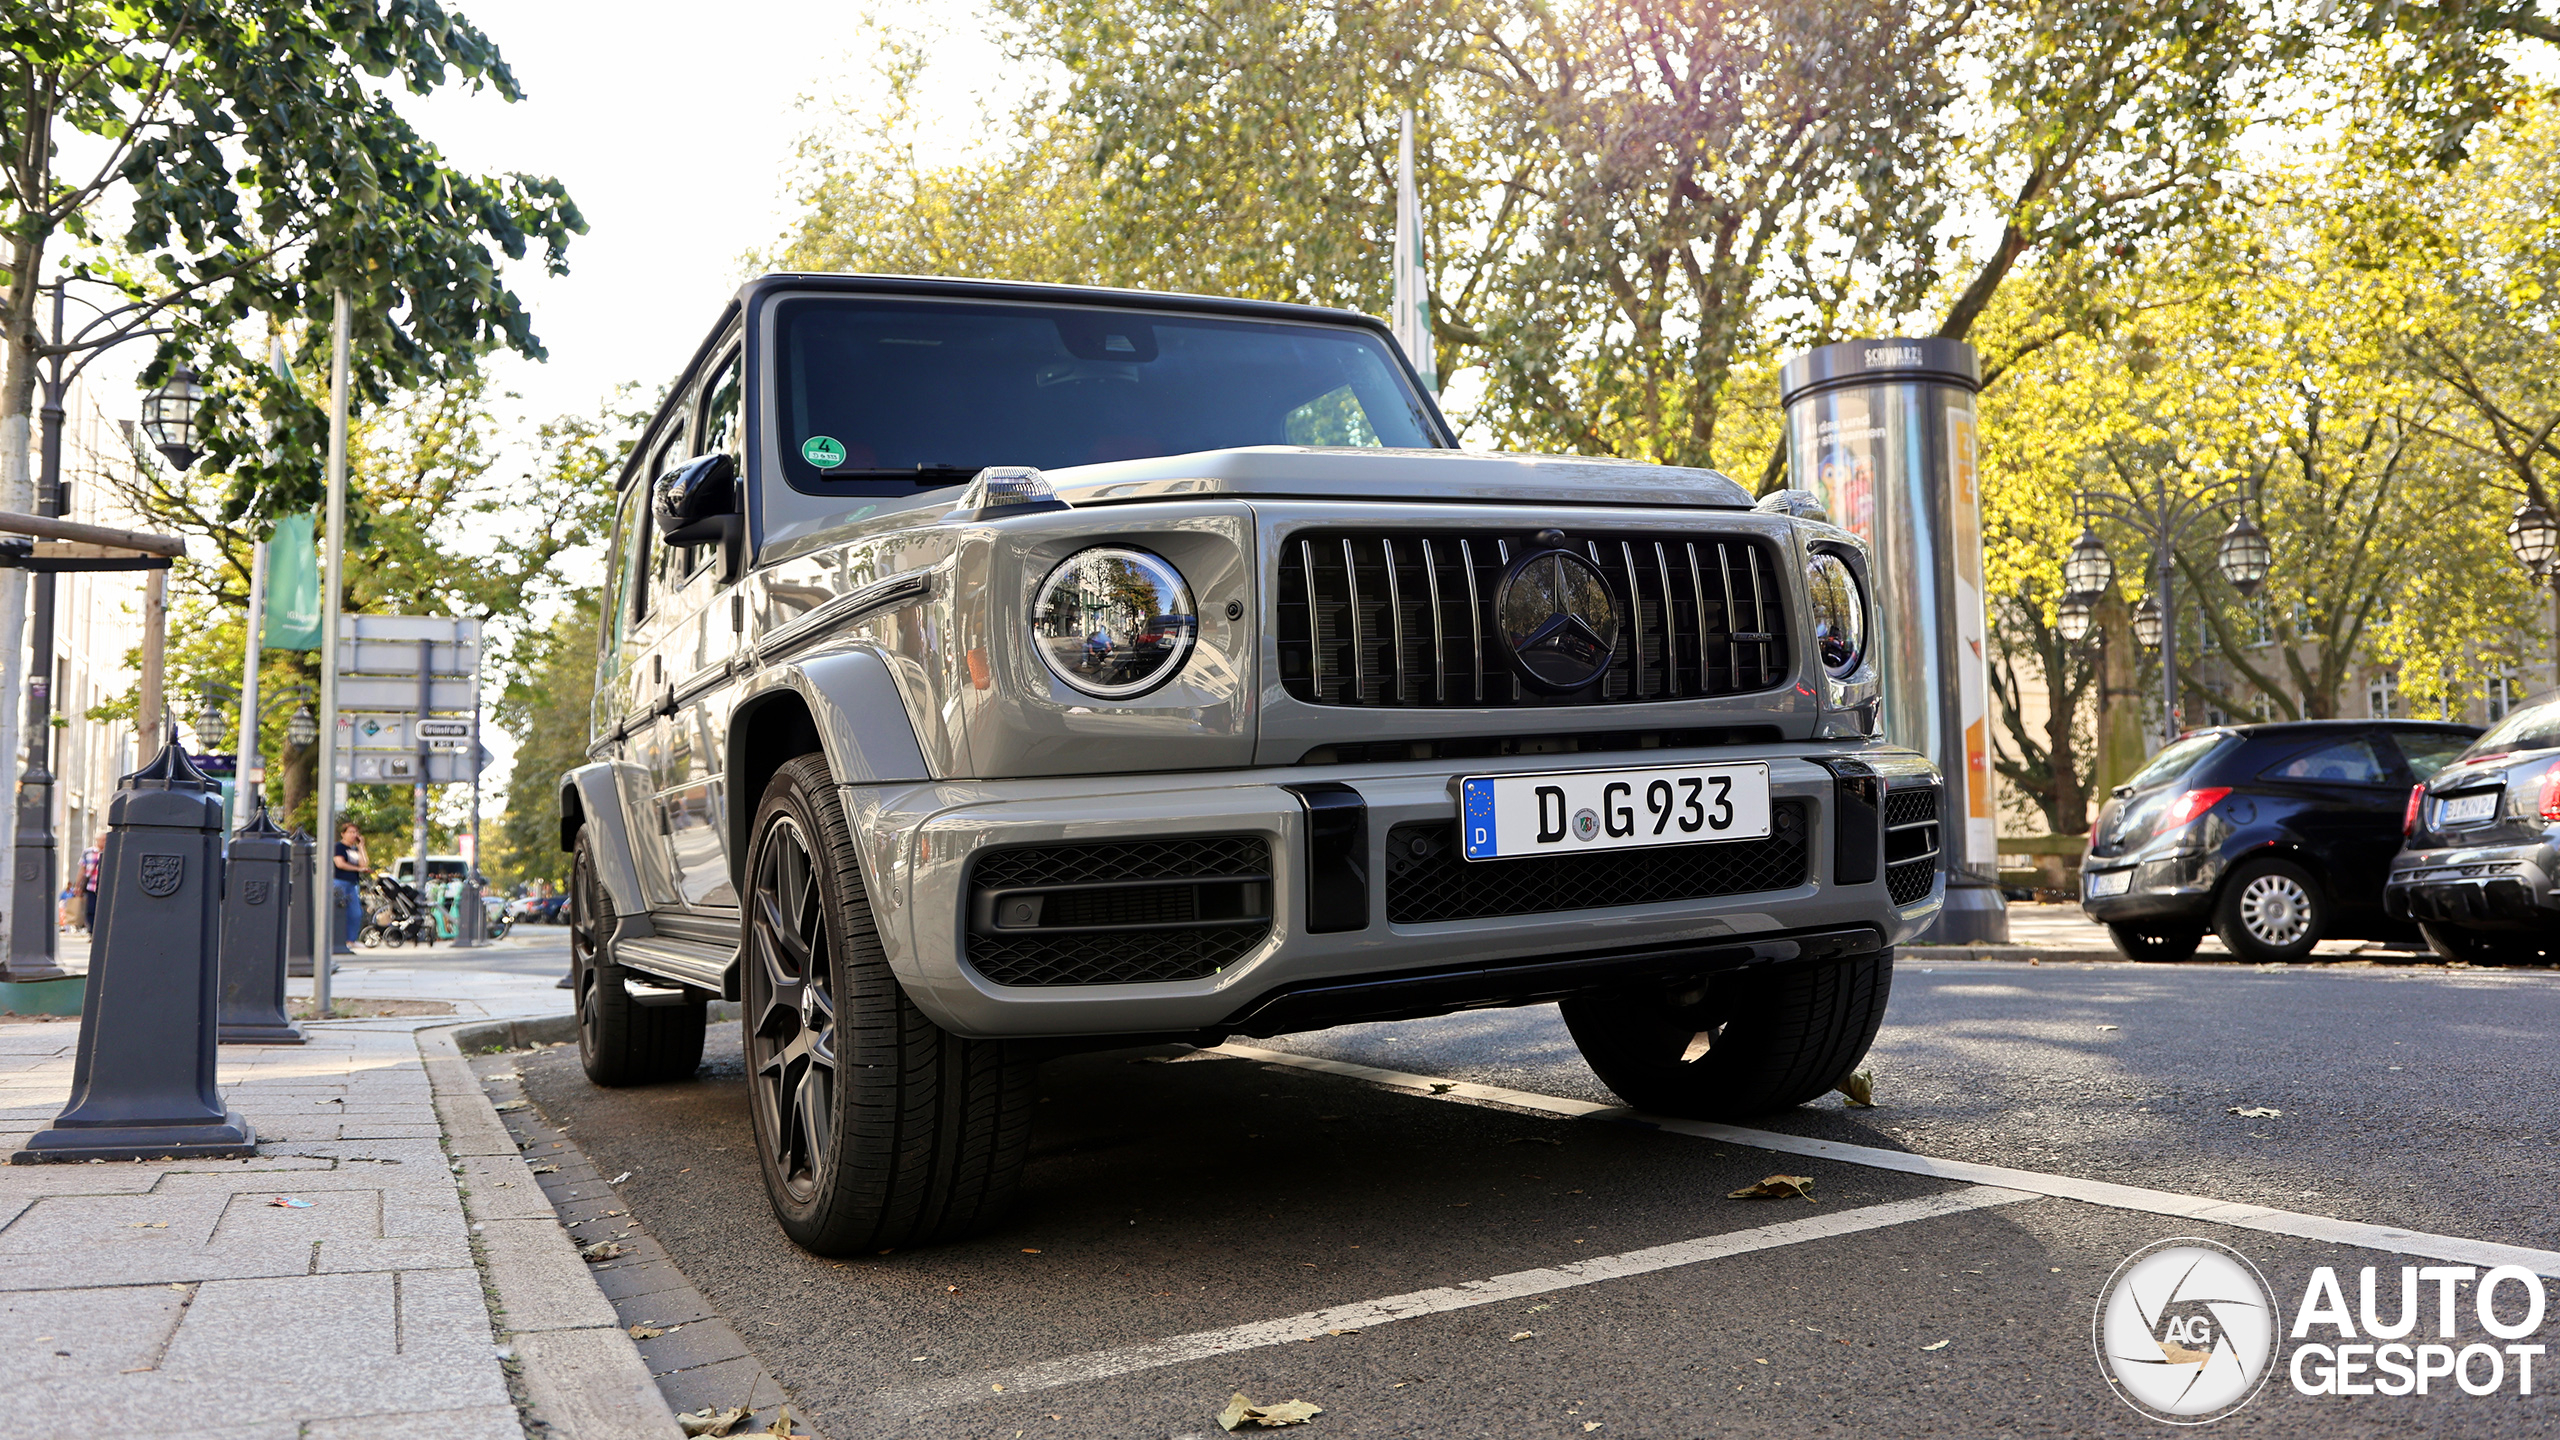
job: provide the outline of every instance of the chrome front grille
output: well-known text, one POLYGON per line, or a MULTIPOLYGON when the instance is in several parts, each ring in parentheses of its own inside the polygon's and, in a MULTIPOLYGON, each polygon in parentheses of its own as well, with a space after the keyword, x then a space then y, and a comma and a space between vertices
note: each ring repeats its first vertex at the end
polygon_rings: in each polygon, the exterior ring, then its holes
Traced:
POLYGON ((1319 704, 1377 707, 1569 706, 1704 698, 1771 689, 1784 681, 1787 663, 1779 572, 1769 543, 1749 536, 1638 535, 1569 541, 1601 570, 1623 612, 1611 663, 1598 681, 1572 693, 1544 694, 1525 686, 1502 651, 1495 620, 1495 595, 1514 557, 1537 545, 1525 533, 1301 531, 1284 541, 1279 563, 1277 616, 1281 680, 1294 699, 1319 704))

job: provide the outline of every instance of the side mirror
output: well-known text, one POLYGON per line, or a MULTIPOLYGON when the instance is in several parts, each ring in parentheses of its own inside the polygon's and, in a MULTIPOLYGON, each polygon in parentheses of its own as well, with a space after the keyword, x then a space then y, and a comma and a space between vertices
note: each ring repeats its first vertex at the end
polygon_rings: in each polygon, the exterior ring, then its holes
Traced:
POLYGON ((689 460, 659 478, 654 484, 653 507, 658 532, 666 544, 684 546, 728 540, 737 525, 739 508, 735 465, 729 454, 717 453, 689 460))

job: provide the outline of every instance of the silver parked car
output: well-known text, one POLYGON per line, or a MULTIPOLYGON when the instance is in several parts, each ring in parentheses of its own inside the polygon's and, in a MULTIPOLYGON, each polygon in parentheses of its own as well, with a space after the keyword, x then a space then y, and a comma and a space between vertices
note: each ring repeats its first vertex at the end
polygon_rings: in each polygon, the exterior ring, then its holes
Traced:
POLYGON ((1597 1074, 1634 1106, 1674 1115, 1744 1117, 1818 1097, 1856 1067, 1886 1007, 1892 949, 1939 907, 1938 777, 1924 757, 1880 742, 1866 552, 1794 495, 1764 506, 1718 473, 1609 460, 1464 452, 1380 323, 1337 311, 1186 296, 918 279, 774 274, 739 291, 626 465, 605 605, 591 762, 562 781, 582 1059, 600 1085, 691 1075, 713 995, 741 1001, 756 1143, 774 1209, 800 1245, 837 1254, 951 1237, 995 1216, 1025 1163, 1036 1063, 1071 1051, 1240 1037, 1555 1000, 1597 1074))

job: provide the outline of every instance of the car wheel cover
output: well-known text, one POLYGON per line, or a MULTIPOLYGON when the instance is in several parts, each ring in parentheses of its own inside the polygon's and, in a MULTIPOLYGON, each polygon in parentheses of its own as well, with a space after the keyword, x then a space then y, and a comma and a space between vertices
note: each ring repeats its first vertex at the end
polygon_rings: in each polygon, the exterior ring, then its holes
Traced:
POLYGON ((832 948, 812 857, 801 827, 788 815, 777 817, 766 833, 753 882, 749 923, 749 1070, 763 1114, 764 1142, 787 1193, 802 1204, 815 1199, 833 1147, 833 1104, 837 1064, 829 959, 832 948))
POLYGON ((2303 942, 2310 932, 2312 902, 2305 888, 2288 874, 2268 873, 2252 878, 2243 888, 2239 903, 2239 915, 2245 932, 2255 941, 2270 948, 2287 949, 2303 942))

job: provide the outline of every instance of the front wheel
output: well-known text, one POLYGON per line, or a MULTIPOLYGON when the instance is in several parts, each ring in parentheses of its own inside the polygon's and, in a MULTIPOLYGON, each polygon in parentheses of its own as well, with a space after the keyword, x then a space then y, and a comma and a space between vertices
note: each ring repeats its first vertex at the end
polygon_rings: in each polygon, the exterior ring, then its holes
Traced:
POLYGON ((965 1039, 942 1031, 910 1002, 885 961, 862 884, 856 845, 823 757, 810 755, 785 764, 768 786, 756 816, 747 863, 741 1005, 751 1114, 768 1197, 786 1235, 814 1253, 842 1256, 956 1238, 993 1222, 1016 1190, 1028 1151, 1035 1065, 1001 1042, 965 1039))
POLYGON ((2201 927, 2176 927, 2146 930, 2118 924, 2109 924, 2107 928, 2116 948, 2129 959, 2145 962, 2177 962, 2187 960, 2195 954, 2204 933, 2201 927))
POLYGON ((1695 1119, 1740 1120, 1803 1104, 1838 1086, 1856 1068, 1877 1035, 1893 981, 1891 950, 1839 960, 1715 977, 1702 1001, 1684 1006, 1651 992, 1605 994, 1565 1000, 1559 1008, 1581 1053, 1604 1084, 1638 1110, 1695 1119))
POLYGON ((2285 859, 2271 858, 2248 862, 2226 881, 2215 907, 2215 930, 2230 950, 2239 958, 2258 963, 2287 963, 2305 959, 2323 936, 2328 916, 2318 881, 2304 867, 2285 859))

